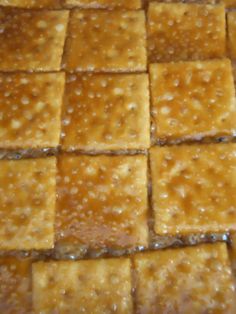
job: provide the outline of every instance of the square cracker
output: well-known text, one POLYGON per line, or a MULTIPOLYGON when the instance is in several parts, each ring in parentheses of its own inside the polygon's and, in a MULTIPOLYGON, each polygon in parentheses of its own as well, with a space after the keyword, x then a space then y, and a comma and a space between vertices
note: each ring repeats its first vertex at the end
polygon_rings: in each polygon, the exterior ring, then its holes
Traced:
POLYGON ((80 71, 124 72, 146 71, 146 41, 145 16, 143 11, 129 11, 125 12, 121 11, 80 10, 76 9, 72 11, 69 29, 69 35, 66 46, 65 59, 66 69, 70 71, 80 71))
POLYGON ((54 245, 54 231, 55 203, 56 159, 53 157, 43 159, 21 160, 14 161, 0 160, 0 250, 20 250, 43 249, 51 249, 54 245))
POLYGON ((225 7, 228 8, 236 8, 236 0, 221 0, 220 2, 225 4, 225 7))
POLYGON ((3 6, 15 7, 22 8, 59 8, 60 6, 60 0, 0 0, 0 5, 3 6))
POLYGON ((131 9, 139 9, 143 6, 141 0, 93 0, 65 0, 65 4, 68 6, 77 6, 83 8, 102 8, 107 9, 112 8, 131 9))
MULTIPOLYGON (((204 4, 218 4, 219 2, 219 0, 188 0, 187 3, 191 3, 204 4)), ((181 3, 184 1, 182 0, 143 0, 144 2, 144 4, 149 5, 147 4, 151 2, 172 3, 181 3)))
POLYGON ((12 257, 0 257, 0 305, 1 313, 8 314, 28 314, 32 313, 31 288, 31 259, 20 259, 12 257))
POLYGON ((227 17, 228 29, 228 45, 230 56, 232 59, 236 60, 236 12, 234 11, 230 12, 229 11, 227 17))
POLYGON ((153 187, 153 193, 152 200, 155 217, 155 230, 157 234, 166 234, 170 235, 198 233, 225 232, 236 229, 236 144, 214 144, 210 145, 198 145, 186 146, 166 147, 160 148, 156 147, 151 150, 151 167, 153 187))
POLYGON ((61 122, 61 109, 64 90, 65 77, 64 73, 57 73, 25 74, 21 73, 13 74, 6 74, 2 73, 0 76, 0 148, 7 149, 32 148, 55 147, 59 145, 61 122))
POLYGON ((150 314, 163 313, 176 313, 187 314, 192 313, 196 314, 209 313, 216 313, 220 314, 231 313, 235 313, 235 291, 231 269, 229 263, 226 244, 221 243, 215 244, 208 244, 191 247, 175 249, 170 249, 159 251, 139 254, 134 257, 134 262, 137 279, 136 298, 137 314, 146 313, 150 314))
POLYGON ((219 60, 185 62, 152 64, 150 67, 150 71, 152 102, 152 117, 154 128, 153 136, 155 141, 169 141, 198 140, 204 137, 210 137, 233 136, 236 132, 236 107, 234 83, 231 62, 227 59, 219 60))
POLYGON ((0 49, 0 70, 3 71, 28 70, 43 71, 48 71, 59 70, 60 68, 64 44, 68 18, 68 11, 19 11, 15 9, 4 8, 0 8, 0 40, 1 44, 0 49))
POLYGON ((62 117, 63 130, 62 137, 62 148, 66 150, 100 150, 145 149, 150 146, 150 126, 149 103, 149 87, 147 74, 110 74, 98 75, 74 74, 68 76, 65 95, 65 100, 62 117))
POLYGON ((147 220, 147 156, 69 156, 61 155, 58 162, 59 174, 57 195, 58 193, 56 221, 56 239, 58 248, 65 248, 73 245, 77 248, 98 249, 115 249, 134 248, 140 246, 147 246, 148 239, 147 220))
POLYGON ((120 258, 116 259, 105 259, 73 262, 75 261, 41 262, 33 264, 33 301, 35 313, 42 313, 49 314, 56 312, 61 314, 65 313, 91 313, 96 314, 107 313, 132 314, 131 281, 131 268, 129 259, 120 258))
POLYGON ((232 63, 233 69, 233 73, 235 88, 236 86, 236 59, 235 62, 232 63))
POLYGON ((236 232, 234 232, 230 234, 231 244, 230 251, 229 249, 231 264, 234 272, 236 275, 236 232))
POLYGON ((186 60, 198 60, 222 57, 225 55, 225 13, 223 5, 201 5, 197 4, 171 3, 151 3, 148 10, 148 53, 150 62, 164 62, 186 60))

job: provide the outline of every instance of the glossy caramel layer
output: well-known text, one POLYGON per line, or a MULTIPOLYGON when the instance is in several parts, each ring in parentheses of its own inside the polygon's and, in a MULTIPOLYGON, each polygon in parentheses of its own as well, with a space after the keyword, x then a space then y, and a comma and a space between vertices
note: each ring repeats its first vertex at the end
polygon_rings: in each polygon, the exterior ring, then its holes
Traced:
POLYGON ((69 35, 66 47, 65 57, 66 69, 70 71, 91 71, 114 72, 125 72, 146 71, 146 41, 145 16, 143 11, 111 11, 89 10, 82 10, 76 9, 72 11, 69 29, 69 35))
POLYGON ((31 279, 31 259, 23 259, 12 257, 0 257, 0 307, 1 313, 8 314, 32 314, 32 302, 31 279))
POLYGON ((231 241, 230 250, 229 250, 231 262, 234 273, 235 275, 236 273, 236 232, 232 232, 230 236, 231 241))
POLYGON ((178 0, 143 0, 146 5, 147 5, 152 2, 168 3, 172 4, 170 3, 180 3, 197 4, 213 4, 211 5, 218 4, 219 2, 219 0, 190 0, 186 1, 178 0))
POLYGON ((55 209, 56 159, 53 157, 48 157, 50 158, 14 161, 0 160, 0 198, 1 202, 0 209, 0 250, 17 250, 46 249, 53 248, 54 244, 54 225, 55 209))
POLYGON ((133 305, 131 295, 131 267, 129 259, 122 258, 114 259, 82 261, 72 262, 74 261, 46 262, 48 263, 41 262, 33 264, 33 301, 35 314, 44 313, 46 314, 57 313, 63 314, 74 313, 80 314, 87 313, 99 314, 104 313, 111 313, 128 314, 132 313, 133 305))
POLYGON ((74 75, 76 74, 68 75, 67 80, 62 118, 62 148, 65 150, 81 150, 92 151, 134 149, 147 149, 150 145, 150 127, 149 104, 149 97, 148 76, 145 74, 114 74, 94 75, 82 74, 74 75))
POLYGON ((21 8, 60 8, 61 1, 59 0, 0 0, 0 4, 1 6, 5 6, 21 8))
POLYGON ((49 71, 60 70, 62 56, 68 19, 68 11, 44 11, 43 16, 41 11, 17 11, 16 9, 0 8, 0 23, 1 27, 0 34, 0 71, 14 71, 18 70, 33 71, 49 71))
POLYGON ((226 59, 218 59, 218 60, 153 64, 150 65, 150 78, 152 102, 152 116, 153 124, 155 128, 153 134, 155 141, 195 140, 199 140, 205 137, 209 137, 232 136, 236 134, 236 106, 234 82, 232 72, 232 68, 230 60, 226 59))
POLYGON ((236 134, 235 99, 231 64, 225 57, 226 37, 231 45, 231 58, 234 59, 234 12, 229 13, 228 30, 225 24, 225 9, 223 5, 204 5, 199 3, 225 2, 228 7, 236 0, 191 0, 162 3, 157 0, 93 0, 0 0, 0 276, 0 314, 112 314, 236 314, 236 294, 225 243, 182 248, 182 246, 207 241, 228 241, 231 232, 231 252, 232 264, 235 269, 236 195, 236 144, 167 146, 181 142, 232 140, 236 134), (178 246, 178 248, 160 249, 168 246, 178 246), (166 145, 163 149, 156 144, 166 145), (56 157, 45 157, 52 154, 56 157))
POLYGON ((236 230, 236 196, 235 192, 236 184, 236 144, 221 144, 203 145, 199 145, 168 147, 156 147, 151 149, 151 158, 152 190, 153 194, 152 198, 153 208, 155 215, 155 232, 162 235, 166 234, 170 235, 198 233, 225 232, 232 230, 236 230))
POLYGON ((235 297, 235 290, 233 282, 233 278, 227 253, 226 245, 222 243, 216 244, 209 244, 193 247, 165 250, 141 254, 134 256, 134 264, 136 272, 137 284, 136 294, 137 298, 136 309, 136 313, 140 314, 143 313, 154 314, 159 313, 200 314, 209 312, 217 314, 234 313, 236 308, 235 297))
POLYGON ((34 148, 57 147, 59 143, 61 128, 61 114, 62 100, 64 92, 64 84, 65 78, 64 73, 36 74, 26 74, 21 73, 15 74, 6 74, 0 73, 0 148, 5 149, 21 149, 34 148))
POLYGON ((230 12, 229 12, 227 16, 228 26, 228 40, 230 57, 234 60, 236 60, 236 12, 234 11, 230 12))
POLYGON ((132 248, 140 246, 147 246, 148 242, 147 219, 147 158, 144 156, 60 156, 58 165, 59 171, 57 195, 58 193, 56 223, 56 241, 59 248, 66 246, 73 246, 88 249, 109 248, 113 249, 132 248))
POLYGON ((221 0, 221 2, 225 4, 225 7, 230 9, 235 8, 236 8, 236 1, 234 0, 221 0))
POLYGON ((69 6, 77 6, 83 8, 103 8, 108 9, 112 8, 129 9, 140 9, 142 5, 142 4, 141 0, 93 0, 65 0, 65 4, 69 6))
POLYGON ((200 60, 223 57, 225 54, 225 13, 223 5, 207 5, 176 3, 156 3, 154 2, 150 4, 148 11, 148 53, 150 62, 163 62, 191 60, 200 60))

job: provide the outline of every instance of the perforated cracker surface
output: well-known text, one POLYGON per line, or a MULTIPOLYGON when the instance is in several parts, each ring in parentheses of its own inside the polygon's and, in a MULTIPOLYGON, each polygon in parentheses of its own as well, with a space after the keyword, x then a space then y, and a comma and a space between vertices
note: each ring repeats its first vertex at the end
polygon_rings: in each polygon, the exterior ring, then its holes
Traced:
POLYGON ((146 41, 145 16, 143 11, 110 11, 88 10, 77 10, 72 10, 72 14, 69 29, 69 37, 66 46, 66 52, 65 57, 66 69, 70 71, 91 71, 114 72, 134 72, 146 70, 146 41))
POLYGON ((32 312, 31 287, 31 259, 23 259, 12 257, 0 257, 0 307, 1 311, 5 314, 29 314, 32 312))
POLYGON ((185 60, 200 60, 223 57, 225 54, 225 13, 223 5, 206 5, 179 3, 156 3, 154 2, 150 4, 148 11, 148 24, 147 28, 148 36, 148 53, 150 62, 165 62, 185 60))
POLYGON ((9 149, 41 148, 50 147, 58 147, 61 130, 61 111, 65 77, 63 73, 37 74, 17 73, 19 74, 6 74, 0 73, 0 148, 9 149))
POLYGON ((151 153, 152 188, 153 194, 152 198, 153 208, 155 215, 155 230, 157 234, 168 234, 172 235, 181 234, 223 232, 236 229, 236 197, 234 192, 236 185, 236 144, 213 144, 211 145, 199 145, 152 148, 151 153))
POLYGON ((0 40, 1 44, 0 49, 0 70, 3 71, 29 70, 40 71, 52 71, 60 69, 68 18, 68 11, 44 11, 43 16, 41 11, 17 11, 16 9, 0 8, 0 40))
POLYGON ((97 151, 110 150, 139 149, 147 149, 150 145, 150 127, 149 104, 149 95, 148 76, 145 74, 94 75, 80 74, 77 75, 74 74, 67 76, 67 80, 62 118, 62 139, 61 141, 63 150, 74 150, 97 151))
POLYGON ((50 314, 54 312, 58 312, 62 314, 73 313, 92 313, 97 314, 104 313, 108 314, 111 313, 128 314, 132 313, 133 306, 131 296, 131 276, 130 261, 127 259, 100 259, 102 260, 72 262, 68 261, 51 262, 45 263, 41 262, 33 264, 33 300, 35 312, 40 313, 50 314))
POLYGON ((0 5, 5 6, 21 8, 59 8, 60 6, 61 1, 59 0, 0 0, 0 5))
POLYGON ((140 9, 142 5, 141 0, 128 0, 130 1, 124 0, 65 0, 65 4, 69 6, 77 6, 83 8, 107 8, 105 9, 113 8, 132 9, 140 9))
POLYGON ((110 249, 133 248, 139 246, 147 246, 147 158, 144 156, 60 156, 59 161, 58 195, 57 208, 56 231, 57 244, 59 247, 74 246, 83 249, 112 248, 110 249))
POLYGON ((26 160, 14 161, 0 160, 0 197, 1 201, 0 214, 0 250, 20 250, 43 249, 53 248, 54 244, 54 227, 55 205, 55 187, 56 161, 54 157, 44 159, 26 160))
POLYGON ((235 262, 236 202, 236 144, 232 144, 236 136, 235 95, 232 73, 233 68, 226 56, 234 60, 234 12, 215 2, 225 3, 228 8, 233 7, 235 0, 188 0, 186 4, 178 0, 153 0, 0 0, 0 277, 0 314, 75 314, 80 313, 103 314, 236 314, 236 295, 232 274, 235 262), (228 241, 232 266, 224 243, 197 245, 198 242, 228 241), (228 140, 226 145, 217 143, 228 140), (229 18, 226 26, 226 13, 229 18))
POLYGON ((233 60, 236 60, 236 12, 232 11, 233 12, 229 12, 227 16, 228 26, 229 48, 228 46, 230 55, 233 60))
POLYGON ((195 314, 201 314, 208 311, 216 314, 234 313, 235 309, 235 291, 232 274, 227 253, 226 244, 211 244, 188 248, 172 249, 141 254, 134 257, 134 262, 136 271, 137 283, 137 309, 136 313, 147 313, 151 314, 162 313, 168 313, 172 314, 176 313, 187 314, 191 312, 195 314))
POLYGON ((236 132, 236 108, 235 91, 231 65, 230 60, 225 59, 221 60, 204 61, 150 64, 150 79, 152 103, 152 118, 155 129, 153 133, 155 141, 197 140, 207 137, 233 136, 236 132))

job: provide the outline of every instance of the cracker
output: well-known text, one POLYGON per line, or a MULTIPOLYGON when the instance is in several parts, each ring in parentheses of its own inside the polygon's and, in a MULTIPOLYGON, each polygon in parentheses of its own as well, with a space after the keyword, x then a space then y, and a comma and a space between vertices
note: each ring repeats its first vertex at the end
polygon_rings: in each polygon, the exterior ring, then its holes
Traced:
POLYGON ((59 8, 60 6, 60 0, 0 0, 0 5, 3 6, 15 7, 22 8, 59 8))
POLYGON ((224 4, 227 9, 236 8, 236 0, 221 0, 222 4, 223 2, 224 4))
POLYGON ((227 20, 228 24, 228 44, 230 55, 231 58, 235 60, 236 60, 236 12, 234 11, 230 12, 228 12, 227 20))
POLYGON ((157 234, 166 234, 170 235, 198 233, 225 232, 232 230, 236 230, 236 196, 235 192, 236 186, 236 144, 212 144, 210 145, 200 145, 153 148, 151 151, 151 165, 153 189, 153 194, 152 199, 155 216, 155 230, 157 234))
POLYGON ((146 71, 146 41, 145 16, 143 11, 130 11, 126 12, 118 11, 82 10, 76 9, 72 11, 69 29, 69 35, 66 46, 65 61, 67 70, 72 71, 100 71, 105 72, 142 71, 146 71))
POLYGON ((0 49, 0 70, 3 71, 28 70, 43 71, 51 71, 60 69, 68 18, 68 11, 19 11, 14 9, 4 8, 0 8, 0 40, 1 44, 0 49))
POLYGON ((230 255, 231 263, 234 273, 236 273, 236 232, 234 232, 230 235, 231 241, 231 246, 229 251, 230 255))
POLYGON ((64 89, 64 84, 65 78, 63 73, 21 74, 23 73, 13 74, 2 74, 0 76, 0 148, 6 149, 33 148, 55 147, 59 145, 61 122, 61 108, 64 89))
POLYGON ((95 314, 106 313, 113 313, 128 314, 132 313, 131 282, 130 259, 119 258, 121 259, 105 259, 75 262, 71 261, 48 262, 48 263, 41 262, 33 264, 33 299, 34 309, 36 313, 43 313, 48 314, 53 312, 68 313, 91 313, 95 314))
POLYGON ((43 159, 11 161, 4 160, 0 161, 0 250, 19 250, 42 249, 48 249, 54 247, 54 225, 55 203, 55 189, 56 159, 53 157, 43 159))
POLYGON ((229 313, 235 313, 235 290, 227 252, 226 244, 221 243, 215 244, 207 244, 194 247, 181 248, 177 249, 170 249, 136 255, 134 259, 135 269, 137 273, 137 288, 136 292, 137 302, 137 313, 146 313, 150 314, 163 313, 176 313, 187 314, 192 313, 196 314, 205 313, 216 313, 220 314, 229 313))
POLYGON ((58 247, 63 248, 69 245, 82 248, 95 249, 114 249, 133 248, 139 246, 146 246, 148 241, 147 220, 147 160, 145 156, 65 156, 61 155, 58 164, 59 170, 57 211, 56 220, 56 238, 58 247))
POLYGON ((145 74, 138 74, 124 75, 120 74, 88 75, 84 74, 74 75, 68 75, 65 97, 65 101, 62 118, 63 129, 62 138, 62 148, 66 150, 85 150, 90 151, 101 150, 144 149, 150 147, 150 128, 149 105, 149 90, 148 76, 145 74))
POLYGON ((236 62, 233 62, 232 65, 233 67, 233 71, 234 83, 236 87, 236 62))
POLYGON ((31 259, 19 259, 12 257, 0 257, 0 305, 1 313, 8 314, 27 314, 31 313, 32 302, 31 301, 31 265, 31 259))
POLYGON ((171 3, 151 3, 148 12, 148 50, 150 62, 164 62, 186 60, 198 60, 222 57, 225 55, 225 13, 223 5, 201 5, 197 4, 171 3))
MULTIPOLYGON (((219 2, 219 0, 189 0, 185 2, 190 4, 192 3, 203 4, 218 4, 219 2)), ((181 3, 186 1, 180 0, 143 0, 146 5, 151 2, 172 3, 181 3)))
POLYGON ((234 82, 231 63, 229 59, 217 59, 219 60, 169 63, 151 64, 150 68, 152 103, 152 118, 154 126, 154 130, 153 134, 156 141, 161 141, 192 140, 210 137, 233 136, 236 132, 236 108, 234 82))
POLYGON ((124 0, 65 0, 65 4, 68 6, 77 6, 83 8, 99 8, 108 9, 112 8, 129 9, 140 9, 142 6, 141 0, 128 0, 130 1, 124 0))

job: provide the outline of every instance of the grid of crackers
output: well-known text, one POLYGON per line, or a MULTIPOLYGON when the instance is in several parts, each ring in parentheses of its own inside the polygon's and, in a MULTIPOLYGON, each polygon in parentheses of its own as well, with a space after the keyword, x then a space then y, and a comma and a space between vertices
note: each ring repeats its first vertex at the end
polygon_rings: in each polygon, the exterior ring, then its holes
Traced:
POLYGON ((236 78, 236 0, 167 1, 133 0, 0 0, 0 314, 7 314, 211 314, 236 314, 236 306, 236 114, 235 82, 236 78))

